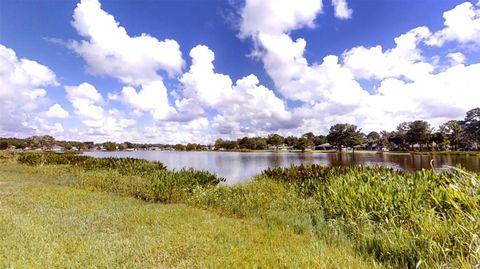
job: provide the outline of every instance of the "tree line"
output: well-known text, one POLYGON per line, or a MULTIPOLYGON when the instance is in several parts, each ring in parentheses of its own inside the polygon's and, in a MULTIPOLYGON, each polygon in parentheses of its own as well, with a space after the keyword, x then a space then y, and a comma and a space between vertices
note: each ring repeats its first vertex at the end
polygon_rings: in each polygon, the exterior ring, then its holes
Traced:
POLYGON ((278 150, 283 147, 290 149, 304 150, 314 147, 326 148, 330 146, 340 150, 344 148, 359 148, 373 150, 409 151, 416 150, 420 151, 429 150, 478 150, 480 142, 480 107, 467 111, 464 120, 449 120, 434 129, 428 122, 421 120, 400 123, 394 131, 373 131, 367 134, 361 131, 356 125, 341 123, 331 126, 328 135, 316 135, 311 131, 298 137, 294 136, 282 136, 278 134, 271 134, 266 137, 245 137, 232 140, 217 139, 213 145, 205 145, 193 143, 172 145, 166 144, 147 144, 126 142, 118 143, 109 141, 102 143, 71 141, 57 141, 50 135, 34 136, 23 139, 17 138, 0 138, 0 150, 12 148, 19 149, 51 149, 55 146, 68 150, 105 150, 109 151, 133 149, 145 150, 150 149, 185 151, 216 150, 259 150, 274 149, 278 150))
POLYGON ((264 150, 273 147, 277 149, 282 146, 294 149, 305 150, 306 148, 328 144, 337 149, 348 148, 355 150, 356 147, 365 149, 374 150, 409 151, 416 150, 420 151, 429 150, 478 150, 480 142, 480 108, 476 108, 467 112, 464 120, 450 120, 442 124, 437 128, 432 128, 428 122, 421 120, 400 123, 395 130, 390 132, 384 131, 377 132, 373 131, 367 134, 363 133, 358 127, 352 124, 342 123, 331 126, 328 135, 315 135, 311 132, 305 133, 299 137, 291 136, 284 137, 278 134, 271 134, 266 137, 245 137, 234 140, 230 140, 216 139, 214 147, 218 150, 233 150, 237 149, 260 150, 264 150))

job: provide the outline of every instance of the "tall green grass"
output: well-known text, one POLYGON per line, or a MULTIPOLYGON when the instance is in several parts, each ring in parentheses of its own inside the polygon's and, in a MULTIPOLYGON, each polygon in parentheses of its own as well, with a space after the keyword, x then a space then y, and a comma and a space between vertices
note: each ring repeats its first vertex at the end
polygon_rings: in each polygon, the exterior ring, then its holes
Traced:
MULTIPOLYGON (((258 217, 271 224, 292 227, 298 234, 311 233, 333 245, 352 244, 358 253, 392 267, 425 268, 439 267, 454 268, 460 267, 473 268, 480 265, 480 194, 479 175, 465 172, 459 168, 437 173, 428 169, 415 172, 403 172, 381 167, 324 167, 317 165, 307 165, 268 169, 249 183, 231 187, 217 185, 224 180, 209 173, 187 169, 171 172, 158 164, 156 169, 151 168, 149 162, 118 159, 112 162, 88 158, 73 165, 67 165, 77 179, 74 184, 79 187, 131 196, 144 200, 162 202, 180 202, 226 215, 245 218, 258 217), (96 164, 87 166, 88 161, 96 164)), ((17 158, 22 163, 33 165, 60 164, 65 162, 34 155, 30 155, 17 158), (35 161, 39 158, 46 161, 35 161)), ((63 156, 72 160, 77 157, 63 156)))
POLYGON ((395 265, 413 267, 424 262, 430 266, 454 264, 460 266, 480 264, 480 189, 477 175, 466 173, 459 169, 437 173, 431 170, 424 170, 413 172, 403 172, 381 167, 323 167, 316 165, 290 167, 264 170, 264 176, 274 180, 292 185, 302 196, 314 199, 320 206, 327 220, 331 220, 344 229, 360 251, 373 255, 379 260, 395 265))
POLYGON ((157 171, 167 169, 161 162, 151 162, 143 159, 127 158, 114 158, 110 157, 106 158, 95 158, 87 156, 67 153, 41 152, 31 152, 29 153, 20 153, 17 160, 21 163, 33 166, 54 165, 68 164, 69 165, 78 166, 87 170, 102 169, 110 169, 117 170, 121 173, 132 174, 141 174, 139 175, 148 174, 157 171))
POLYGON ((159 202, 176 202, 181 201, 198 186, 202 187, 215 186, 224 181, 224 178, 220 178, 206 171, 200 171, 192 169, 182 169, 178 171, 169 171, 161 162, 152 162, 140 159, 128 158, 96 158, 80 155, 52 153, 23 153, 17 157, 18 162, 32 166, 57 165, 67 165, 73 168, 72 172, 78 176, 79 180, 77 184, 81 186, 101 191, 112 192, 120 194, 134 196, 143 200, 159 202))

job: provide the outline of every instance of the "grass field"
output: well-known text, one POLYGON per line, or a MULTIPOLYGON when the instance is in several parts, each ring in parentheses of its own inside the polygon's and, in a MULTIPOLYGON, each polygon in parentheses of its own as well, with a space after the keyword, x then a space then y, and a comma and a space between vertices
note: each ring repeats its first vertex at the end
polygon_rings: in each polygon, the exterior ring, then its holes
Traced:
POLYGON ((30 167, 3 160, 0 164, 0 239, 0 268, 371 268, 376 265, 358 256, 348 244, 327 242, 320 240, 310 233, 298 233, 291 227, 258 218, 238 218, 223 216, 183 204, 167 204, 149 203, 133 198, 73 187, 78 179, 65 167, 30 167))

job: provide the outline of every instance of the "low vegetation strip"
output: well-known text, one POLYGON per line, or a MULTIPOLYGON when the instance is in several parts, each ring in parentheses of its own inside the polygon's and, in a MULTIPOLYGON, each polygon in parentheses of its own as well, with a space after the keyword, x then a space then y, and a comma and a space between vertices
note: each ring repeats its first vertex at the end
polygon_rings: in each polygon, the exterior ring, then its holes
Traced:
POLYGON ((101 168, 102 169, 115 169, 122 173, 135 174, 148 174, 153 172, 166 170, 166 168, 161 162, 153 162, 145 160, 132 158, 95 158, 87 156, 70 153, 40 152, 19 153, 18 160, 21 163, 33 166, 66 164, 70 165, 79 166, 85 169, 89 170, 101 168))
POLYGON ((261 219, 273 227, 287 227, 300 235, 312 234, 321 242, 326 242, 334 248, 353 246, 357 254, 367 259, 373 259, 389 267, 429 268, 436 267, 459 268, 474 268, 480 265, 480 195, 479 174, 468 173, 458 169, 439 171, 423 170, 415 172, 403 172, 381 167, 325 167, 313 165, 268 169, 250 183, 231 187, 218 185, 222 180, 208 173, 191 170, 171 171, 159 169, 149 173, 123 173, 121 168, 105 167, 86 168, 80 165, 54 165, 47 169, 68 169, 77 179, 72 183, 78 187, 136 197, 147 201, 178 202, 226 215, 248 219, 255 218, 261 219))
POLYGON ((70 165, 74 170, 77 175, 88 175, 80 177, 82 179, 78 184, 85 185, 94 185, 98 190, 127 194, 144 200, 169 203, 182 201, 197 186, 215 186, 226 180, 205 171, 200 171, 192 169, 182 169, 178 171, 169 171, 161 162, 152 162, 144 160, 131 158, 96 158, 85 156, 72 154, 52 153, 22 153, 17 158, 18 162, 32 166, 55 165, 70 165))

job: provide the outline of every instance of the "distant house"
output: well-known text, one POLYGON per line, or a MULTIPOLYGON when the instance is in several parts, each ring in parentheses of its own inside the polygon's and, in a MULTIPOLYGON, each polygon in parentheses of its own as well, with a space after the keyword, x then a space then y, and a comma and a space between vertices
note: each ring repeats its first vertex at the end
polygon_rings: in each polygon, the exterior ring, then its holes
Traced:
POLYGON ((328 143, 323 143, 325 144, 317 145, 313 148, 316 150, 329 150, 333 149, 333 146, 332 145, 328 143))
POLYGON ((267 148, 270 150, 277 150, 282 151, 293 150, 293 147, 292 146, 288 146, 284 144, 282 145, 277 147, 272 145, 267 148))
POLYGON ((55 146, 52 146, 50 150, 56 152, 62 152, 66 149, 65 148, 57 145, 53 145, 55 146))
POLYGON ((363 150, 367 148, 367 145, 365 144, 361 144, 363 145, 357 145, 353 146, 353 149, 356 150, 363 150))
POLYGON ((158 147, 149 147, 148 150, 153 151, 159 151, 162 149, 158 147))
POLYGON ((385 151, 383 146, 378 144, 373 143, 375 144, 367 145, 366 144, 365 149, 377 151, 385 151))

